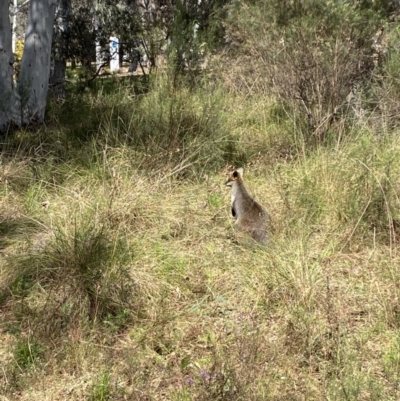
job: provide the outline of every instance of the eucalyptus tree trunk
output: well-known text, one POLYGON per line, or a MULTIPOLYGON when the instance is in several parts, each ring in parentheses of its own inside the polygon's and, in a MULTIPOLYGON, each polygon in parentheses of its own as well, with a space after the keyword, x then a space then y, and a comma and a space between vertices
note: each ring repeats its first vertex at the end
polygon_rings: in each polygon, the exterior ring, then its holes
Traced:
POLYGON ((38 123, 42 123, 44 119, 46 104, 50 71, 50 61, 53 29, 57 0, 31 0, 25 38, 24 49, 21 64, 21 68, 17 87, 17 91, 20 101, 21 119, 20 123, 24 125, 30 122, 38 123))
POLYGON ((50 69, 50 59, 54 19, 56 6, 56 0, 30 0, 30 8, 26 31, 24 49, 18 83, 16 89, 14 88, 13 73, 14 56, 12 50, 12 33, 9 12, 9 0, 0 0, 0 133, 5 131, 10 124, 25 125, 29 123, 42 123, 44 119, 50 69))
POLYGON ((13 70, 14 56, 12 50, 12 33, 9 15, 9 0, 0 0, 0 132, 4 131, 8 125, 9 122, 13 119, 12 112, 15 101, 15 97, 13 75, 13 70))
POLYGON ((102 48, 100 43, 99 34, 99 30, 100 22, 99 24, 98 5, 98 0, 95 0, 95 12, 94 23, 94 27, 96 34, 95 50, 96 60, 96 73, 100 73, 99 72, 102 67, 103 62, 102 57, 102 48))
POLYGON ((50 75, 50 81, 49 81, 51 93, 54 97, 61 99, 65 98, 65 84, 66 66, 68 50, 68 40, 69 18, 71 7, 71 0, 59 0, 56 13, 56 23, 54 29, 53 36, 52 55, 50 75))

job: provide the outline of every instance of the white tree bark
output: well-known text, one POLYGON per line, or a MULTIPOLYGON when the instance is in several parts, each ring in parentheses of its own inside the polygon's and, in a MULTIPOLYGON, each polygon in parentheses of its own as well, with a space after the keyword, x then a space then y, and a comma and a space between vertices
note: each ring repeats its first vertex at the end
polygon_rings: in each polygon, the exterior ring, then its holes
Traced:
POLYGON ((9 13, 9 0, 0 0, 0 133, 4 133, 10 124, 25 125, 29 123, 42 123, 44 119, 50 69, 50 59, 54 19, 56 7, 56 0, 30 0, 30 9, 26 32, 24 49, 17 89, 14 88, 13 73, 14 56, 12 50, 12 32, 9 13))
POLYGON ((53 28, 56 6, 56 0, 31 0, 29 16, 26 31, 24 49, 21 65, 21 69, 17 88, 20 104, 20 119, 19 123, 24 125, 31 122, 38 123, 42 123, 44 119, 47 97, 50 68, 50 62, 53 28))
POLYGON ((98 13, 98 0, 95 0, 95 12, 94 23, 94 27, 96 34, 95 50, 96 60, 96 72, 99 72, 100 68, 101 68, 103 63, 102 58, 102 50, 99 39, 98 40, 99 21, 97 11, 98 13))
POLYGON ((12 34, 9 15, 9 0, 0 0, 0 132, 4 131, 12 117, 12 109, 15 98, 14 93, 13 70, 14 56, 12 50, 12 34))
POLYGON ((15 53, 16 47, 16 39, 17 21, 17 17, 18 5, 17 0, 13 0, 13 15, 12 34, 12 49, 13 53, 15 53))
POLYGON ((13 8, 12 15, 13 19, 12 30, 12 50, 15 55, 16 48, 17 36, 17 27, 18 25, 17 16, 22 10, 26 8, 30 0, 26 0, 23 4, 18 5, 18 0, 12 0, 13 2, 13 8))

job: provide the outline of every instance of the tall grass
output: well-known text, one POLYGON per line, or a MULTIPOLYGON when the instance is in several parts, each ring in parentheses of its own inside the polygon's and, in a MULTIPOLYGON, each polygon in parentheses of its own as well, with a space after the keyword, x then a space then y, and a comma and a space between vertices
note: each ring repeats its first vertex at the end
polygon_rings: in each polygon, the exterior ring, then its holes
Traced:
POLYGON ((189 91, 185 85, 172 85, 166 76, 156 78, 144 89, 135 93, 130 82, 106 90, 75 95, 63 105, 52 105, 47 125, 36 132, 20 131, 4 142, 0 162, 0 395, 8 399, 38 399, 271 400, 398 400, 399 347, 398 232, 400 144, 395 124, 387 124, 388 114, 365 115, 361 122, 333 132, 336 140, 310 144, 299 131, 294 118, 280 102, 261 91, 238 91, 222 70, 223 85, 203 83, 189 91), (223 183, 232 164, 244 166, 247 188, 272 216, 272 241, 267 249, 256 249, 236 244, 230 212, 230 193, 223 183))

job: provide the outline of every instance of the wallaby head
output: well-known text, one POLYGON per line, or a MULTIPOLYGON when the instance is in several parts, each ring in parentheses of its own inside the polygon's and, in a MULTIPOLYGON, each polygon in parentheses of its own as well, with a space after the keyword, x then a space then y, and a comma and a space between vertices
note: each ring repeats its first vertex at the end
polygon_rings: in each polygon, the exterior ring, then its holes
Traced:
POLYGON ((235 182, 242 181, 243 179, 243 168, 237 168, 239 169, 235 169, 233 172, 229 173, 229 176, 227 182, 226 180, 226 185, 229 186, 233 186, 234 181, 235 182))

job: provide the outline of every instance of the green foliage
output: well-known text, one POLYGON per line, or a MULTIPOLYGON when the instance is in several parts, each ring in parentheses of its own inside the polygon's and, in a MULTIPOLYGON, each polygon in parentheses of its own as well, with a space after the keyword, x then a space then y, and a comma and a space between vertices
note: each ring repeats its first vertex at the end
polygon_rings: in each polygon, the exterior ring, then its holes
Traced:
POLYGON ((29 338, 27 338, 18 342, 15 347, 14 352, 14 358, 15 362, 20 369, 26 369, 35 365, 39 361, 41 356, 43 352, 43 348, 36 342, 29 338))
POLYGON ((94 9, 92 3, 85 0, 72 5, 69 17, 69 29, 67 34, 68 44, 68 50, 67 59, 75 65, 80 62, 87 80, 93 72, 92 63, 95 59, 95 40, 101 45, 104 64, 106 65, 110 55, 109 50, 109 36, 118 36, 122 53, 129 55, 134 48, 143 56, 147 57, 150 68, 161 66, 163 59, 168 58, 171 70, 178 75, 184 71, 192 74, 198 74, 207 53, 223 45, 225 29, 223 21, 227 13, 225 6, 230 3, 225 0, 212 1, 206 0, 199 3, 185 0, 181 0, 174 2, 135 4, 125 1, 116 3, 111 1, 98 1, 94 9))
POLYGON ((167 17, 169 24, 164 24, 163 29, 167 31, 170 42, 166 47, 166 54, 168 58, 168 65, 176 79, 179 79, 180 74, 185 73, 192 77, 197 76, 201 73, 201 67, 207 55, 211 51, 221 47, 224 43, 224 39, 225 29, 223 21, 227 13, 226 6, 230 3, 225 0, 212 1, 206 0, 198 3, 185 0, 180 0, 165 7, 163 12, 167 17))
POLYGON ((379 70, 375 77, 375 81, 371 87, 367 94, 366 105, 371 112, 372 117, 377 120, 374 127, 376 129, 390 130, 399 127, 399 121, 396 117, 399 112, 399 106, 400 92, 398 86, 398 81, 400 77, 400 53, 397 44, 400 37, 400 33, 399 28, 395 25, 389 26, 376 40, 376 63, 378 64, 379 70), (383 122, 383 127, 378 127, 379 122, 383 122))
POLYGON ((202 1, 199 5, 201 9, 198 16, 195 19, 199 25, 198 28, 198 35, 200 43, 207 46, 208 50, 213 51, 220 50, 225 44, 225 23, 228 13, 229 1, 224 0, 202 1))
POLYGON ((14 67, 15 80, 17 81, 19 75, 24 48, 24 41, 22 40, 17 40, 16 43, 15 51, 14 56, 15 58, 13 67, 14 67))
POLYGON ((26 296, 35 284, 34 278, 27 274, 22 274, 17 277, 14 282, 11 283, 10 287, 10 291, 13 295, 13 296, 17 298, 26 296))
POLYGON ((360 10, 365 11, 365 10, 369 11, 373 10, 373 12, 378 13, 383 17, 389 19, 393 18, 399 11, 399 5, 397 1, 391 0, 362 0, 355 3, 360 10))
POLYGON ((16 43, 15 56, 16 60, 14 60, 18 63, 20 63, 22 59, 23 52, 24 46, 24 41, 22 40, 18 40, 16 43))
POLYGON ((110 379, 110 375, 108 371, 105 371, 98 375, 95 381, 92 386, 89 398, 90 401, 106 401, 112 399, 112 395, 110 379))
MULTIPOLYGON (((400 78, 400 52, 397 47, 392 45, 388 50, 387 59, 384 65, 383 73, 385 78, 383 82, 386 85, 392 90, 392 94, 396 95, 396 99, 399 97, 398 88, 393 83, 400 78)), ((400 37, 400 30, 397 28, 391 32, 391 42, 395 43, 400 37)))
POLYGON ((399 378, 400 364, 400 349, 399 338, 395 334, 392 338, 388 338, 388 342, 383 352, 382 356, 384 367, 385 372, 395 383, 399 383, 400 377, 399 378))
MULTIPOLYGON (((242 6, 236 5, 232 14, 229 29, 229 35, 234 43, 238 57, 244 57, 261 68, 265 71, 264 79, 260 78, 257 86, 249 84, 252 90, 273 91, 284 106, 288 108, 287 114, 296 122, 297 128, 304 137, 305 142, 310 145, 331 140, 330 130, 344 118, 349 109, 346 105, 347 97, 355 86, 362 84, 369 80, 374 66, 372 60, 372 38, 383 22, 376 14, 366 10, 362 12, 354 5, 347 2, 323 2, 307 0, 292 2, 270 1, 251 2, 242 6)), ((247 78, 251 80, 253 75, 249 74, 247 78)))

